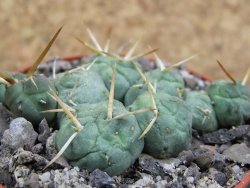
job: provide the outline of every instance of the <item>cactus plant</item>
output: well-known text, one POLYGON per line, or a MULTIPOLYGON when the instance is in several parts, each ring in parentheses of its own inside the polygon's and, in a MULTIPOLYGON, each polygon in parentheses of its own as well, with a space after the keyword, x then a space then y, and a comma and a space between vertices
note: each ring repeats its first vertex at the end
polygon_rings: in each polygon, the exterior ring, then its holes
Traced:
POLYGON ((249 68, 245 77, 242 82, 236 81, 220 62, 217 59, 217 62, 221 68, 231 81, 225 80, 219 80, 215 81, 210 85, 206 89, 207 92, 212 101, 214 110, 215 110, 218 122, 220 127, 224 127, 229 128, 235 126, 242 125, 250 120, 250 90, 245 84, 250 72, 249 68))
MULTIPOLYGON (((110 175, 117 175, 121 173, 134 163, 135 159, 138 158, 143 148, 143 140, 139 140, 138 138, 142 132, 134 116, 128 116, 125 118, 117 120, 109 120, 107 117, 107 101, 94 104, 82 104, 75 107, 75 113, 83 128, 74 139, 63 154, 63 155, 72 165, 92 171, 97 168, 105 171, 110 175)), ((56 136, 56 145, 58 149, 61 149, 68 139, 75 131, 70 120, 65 115, 60 122, 60 129, 56 136)), ((124 106, 119 101, 114 101, 114 109, 113 114, 118 115, 127 112, 124 106)))
POLYGON ((223 80, 217 80, 207 87, 206 91, 211 99, 213 104, 213 107, 216 113, 216 116, 218 120, 220 127, 225 127, 229 128, 233 126, 236 126, 241 125, 245 123, 250 120, 250 89, 239 82, 238 82, 234 84, 229 81, 223 80))
POLYGON ((211 103, 211 101, 208 95, 203 91, 186 91, 184 97, 185 95, 185 101, 192 111, 192 127, 202 133, 205 133, 214 131, 218 129, 218 125, 216 117, 215 112, 211 103))
MULTIPOLYGON (((99 91, 103 92, 103 90, 97 90, 92 88, 92 92, 89 96, 92 103, 80 100, 75 100, 74 102, 81 102, 71 107, 71 112, 59 96, 65 94, 63 89, 58 91, 59 97, 53 93, 55 98, 66 114, 58 115, 58 122, 60 125, 59 131, 56 135, 55 143, 58 150, 62 151, 63 155, 72 165, 92 171, 97 168, 105 171, 111 175, 118 175, 128 168, 139 156, 143 148, 144 143, 143 139, 138 139, 142 132, 134 115, 130 114, 119 118, 113 118, 113 116, 117 116, 128 113, 122 103, 113 99, 115 87, 115 70, 113 68, 110 88, 109 99, 100 102, 92 100, 95 91, 99 91), (124 160, 120 160, 122 157, 124 160)), ((85 77, 80 77, 90 84, 89 88, 96 81, 99 81, 95 84, 104 83, 97 80, 95 74, 92 72, 84 71, 85 77), (92 74, 94 77, 88 76, 92 74)), ((76 93, 78 95, 77 99, 85 92, 90 92, 86 89, 86 85, 85 83, 80 92, 76 93)), ((70 75, 71 80, 68 85, 70 89, 74 85, 70 82, 76 83, 75 82, 70 75)), ((80 70, 72 70, 73 75, 80 70)), ((79 75, 76 74, 76 79, 79 79, 79 75)), ((82 74, 82 70, 78 73, 82 74)), ((57 156, 53 159, 55 160, 57 156)))
MULTIPOLYGON (((192 135, 191 136, 192 119, 192 115, 189 108, 185 102, 177 97, 173 96, 163 93, 156 93, 154 96, 155 100, 159 113, 159 114, 153 126, 147 134, 144 139, 145 141, 144 152, 149 154, 157 158, 164 158, 177 156, 179 152, 180 152, 188 147, 191 141, 192 135)), ((132 105, 128 106, 129 111, 137 110, 143 108, 147 108, 152 107, 150 96, 147 92, 137 97, 137 98, 132 105)), ((149 122, 152 117, 152 112, 146 112, 148 113, 137 114, 136 117, 140 127, 144 129, 147 122, 149 122)))

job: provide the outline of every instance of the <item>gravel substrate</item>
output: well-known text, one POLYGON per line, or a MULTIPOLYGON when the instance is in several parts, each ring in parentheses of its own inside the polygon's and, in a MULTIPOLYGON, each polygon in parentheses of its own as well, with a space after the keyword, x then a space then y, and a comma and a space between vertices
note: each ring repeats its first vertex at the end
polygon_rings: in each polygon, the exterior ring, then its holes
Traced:
MULTIPOLYGON (((45 165, 54 157, 57 152, 54 143, 54 139, 56 131, 50 129, 44 119, 40 124, 38 132, 34 131, 31 123, 22 118, 17 118, 2 105, 0 103, 0 138, 1 142, 0 149, 0 182, 8 186, 23 187, 132 187, 170 187, 178 188, 187 187, 216 187, 234 187, 242 178, 250 167, 250 125, 242 125, 238 127, 230 129, 221 129, 211 133, 200 135, 197 131, 193 131, 193 138, 192 143, 188 150, 181 152, 178 157, 162 160, 156 159, 146 154, 142 154, 132 167, 121 175, 112 177, 97 169, 91 173, 69 165, 62 157, 51 166, 44 170, 45 165)), ((40 66, 39 71, 46 75, 51 75, 54 64, 56 67, 56 72, 62 72, 78 66, 83 63, 85 58, 78 60, 69 61, 56 59, 56 65, 53 60, 40 66)), ((202 90, 209 83, 198 76, 190 74, 185 68, 178 68, 185 81, 186 87, 192 90, 202 90)), ((145 70, 149 70, 155 68, 153 63, 146 59, 140 61, 145 70)))

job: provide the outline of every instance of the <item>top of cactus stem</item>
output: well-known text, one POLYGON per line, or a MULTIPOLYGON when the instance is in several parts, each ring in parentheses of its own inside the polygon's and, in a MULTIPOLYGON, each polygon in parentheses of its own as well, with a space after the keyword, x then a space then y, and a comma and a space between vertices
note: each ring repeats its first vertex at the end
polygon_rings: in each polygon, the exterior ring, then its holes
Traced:
POLYGON ((32 76, 36 70, 39 65, 42 61, 45 56, 54 42, 61 31, 63 27, 64 26, 61 26, 54 35, 52 39, 49 42, 46 47, 41 53, 38 58, 35 62, 32 67, 27 73, 27 75, 26 73, 27 77, 32 77, 32 76))

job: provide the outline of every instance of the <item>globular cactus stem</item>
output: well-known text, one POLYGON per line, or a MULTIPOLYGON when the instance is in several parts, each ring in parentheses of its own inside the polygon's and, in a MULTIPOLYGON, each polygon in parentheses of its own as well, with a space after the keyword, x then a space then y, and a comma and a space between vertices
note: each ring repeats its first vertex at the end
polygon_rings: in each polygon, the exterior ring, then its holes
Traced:
POLYGON ((40 64, 52 45, 55 41, 62 29, 62 27, 60 27, 49 42, 45 48, 41 53, 30 69, 26 75, 13 75, 13 78, 17 77, 17 79, 9 80, 10 85, 6 88, 5 97, 4 103, 12 112, 18 116, 22 116, 28 120, 33 124, 35 128, 38 128, 38 125, 44 117, 51 126, 54 122, 55 113, 45 114, 40 112, 53 108, 56 108, 57 104, 49 95, 48 92, 50 87, 54 88, 53 83, 50 82, 48 78, 42 75, 34 75, 35 72, 39 64, 40 64))
POLYGON ((249 88, 245 86, 241 83, 245 83, 247 79, 249 73, 248 72, 242 82, 236 81, 231 75, 219 61, 216 61, 230 80, 231 81, 223 80, 219 80, 215 81, 210 85, 206 89, 207 92, 212 101, 214 110, 215 110, 217 119, 220 127, 225 127, 229 128, 233 126, 237 126, 247 122, 250 120, 250 102, 249 100, 250 96, 250 92, 249 88))
MULTIPOLYGON (((90 104, 88 103, 77 104, 77 106, 71 107, 76 110, 72 113, 70 111, 66 112, 67 116, 60 116, 59 122, 60 124, 60 129, 56 136, 56 146, 59 150, 59 154, 49 163, 49 165, 57 159, 62 154, 72 165, 87 169, 91 171, 96 168, 102 169, 111 175, 115 175, 119 174, 128 168, 140 154, 143 148, 144 141, 138 139, 142 131, 139 127, 135 117, 131 114, 122 118, 116 119, 112 117, 121 114, 127 114, 127 111, 124 106, 113 98, 114 95, 116 70, 114 66, 112 74, 111 85, 108 100, 90 104), (83 128, 79 132, 72 127, 72 123, 76 125, 78 123, 73 121, 77 117, 79 124, 82 124, 83 128), (126 159, 122 162, 118 162, 124 155, 126 159), (82 144, 86 144, 86 147, 82 148, 82 144)), ((54 96, 61 107, 63 108, 63 104, 54 92, 54 96)), ((81 95, 81 92, 76 94, 81 95)))

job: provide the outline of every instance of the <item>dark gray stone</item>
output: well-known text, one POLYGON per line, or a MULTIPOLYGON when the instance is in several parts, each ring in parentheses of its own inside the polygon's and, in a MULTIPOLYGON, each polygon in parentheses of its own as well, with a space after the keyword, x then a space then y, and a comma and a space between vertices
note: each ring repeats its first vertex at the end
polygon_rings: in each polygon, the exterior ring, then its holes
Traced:
POLYGON ((217 153, 218 154, 215 154, 213 162, 212 167, 222 172, 225 170, 226 165, 227 165, 225 160, 225 156, 217 153))
POLYGON ((90 185, 94 187, 102 188, 106 187, 104 188, 111 188, 116 187, 114 179, 110 177, 107 173, 102 171, 98 169, 94 170, 91 174, 90 172, 89 182, 90 180, 90 185))
POLYGON ((3 147, 5 146, 0 145, 0 182, 5 184, 8 185, 12 185, 13 181, 12 180, 12 175, 9 171, 9 164, 11 157, 12 154, 10 149, 7 147, 3 147))
POLYGON ((219 184, 222 186, 224 186, 226 184, 227 180, 227 178, 225 174, 219 171, 214 168, 210 168, 209 171, 209 172, 211 179, 213 179, 219 184))
POLYGON ((150 156, 146 154, 141 154, 141 156, 139 158, 139 164, 143 171, 155 176, 160 175, 158 176, 162 176, 164 175, 164 171, 162 166, 161 166, 157 160, 150 156))
POLYGON ((148 59, 144 58, 140 58, 138 61, 138 62, 141 66, 143 71, 144 69, 145 72, 150 71, 156 68, 156 66, 154 65, 157 65, 148 59))
POLYGON ((175 182, 170 183, 165 187, 167 188, 183 188, 183 187, 182 183, 178 181, 173 181, 175 182))
POLYGON ((4 107, 2 103, 0 103, 0 138, 1 140, 4 133, 4 131, 8 129, 9 127, 9 125, 10 121, 15 117, 5 106, 4 107))
POLYGON ((44 145, 45 145, 47 140, 50 135, 50 129, 46 120, 47 119, 43 119, 39 125, 39 130, 38 141, 39 141, 44 145))
POLYGON ((230 129, 220 129, 211 133, 204 134, 202 137, 203 142, 206 144, 224 144, 229 142, 238 138, 241 138, 248 133, 249 127, 250 125, 242 125, 235 128, 230 129))
POLYGON ((2 144, 7 146, 12 149, 15 150, 21 147, 24 147, 28 149, 31 149, 34 145, 38 135, 34 130, 32 125, 30 122, 23 118, 16 118, 10 123, 10 127, 4 133, 3 137, 1 141, 2 144))
POLYGON ((49 159, 52 159, 57 153, 58 152, 55 146, 55 138, 57 131, 54 131, 49 137, 46 142, 46 153, 49 159))
POLYGON ((30 170, 28 167, 21 165, 20 166, 16 166, 16 167, 13 172, 15 179, 15 183, 16 181, 15 187, 27 187, 28 185, 30 170))
POLYGON ((32 153, 38 154, 42 152, 44 148, 42 144, 40 143, 36 144, 36 145, 32 147, 31 152, 32 150, 32 153))
POLYGON ((183 174, 187 181, 188 179, 186 178, 191 177, 193 178, 193 182, 188 182, 190 183, 194 183, 200 179, 201 173, 199 170, 200 170, 198 166, 194 163, 193 163, 185 170, 184 174, 183 174))
POLYGON ((150 174, 142 173, 141 174, 141 179, 137 180, 135 183, 128 187, 134 188, 141 187, 153 187, 155 183, 152 176, 150 174))
POLYGON ((214 157, 215 153, 209 149, 203 148, 198 148, 194 150, 193 149, 194 161, 202 170, 204 170, 210 167, 212 164, 214 160, 214 157))
POLYGON ((40 64, 38 67, 38 71, 40 74, 44 74, 46 76, 51 76, 53 72, 54 66, 54 62, 55 64, 55 73, 58 73, 63 72, 69 70, 73 68, 72 64, 70 62, 57 58, 55 58, 45 63, 40 64))
MULTIPOLYGON (((58 152, 55 146, 55 138, 57 131, 54 131, 49 137, 46 142, 46 157, 50 160, 54 159, 53 158, 58 152)), ((61 167, 65 168, 67 168, 65 167, 70 168, 70 166, 66 160, 63 156, 60 157, 53 163, 59 165, 61 167)))
POLYGON ((35 173, 31 173, 29 176, 28 183, 27 181, 28 187, 36 188, 39 188, 40 187, 39 184, 39 175, 35 173))
POLYGON ((223 154, 226 158, 235 162, 236 162, 244 164, 250 164, 250 148, 244 143, 240 143, 242 144, 235 144, 233 145, 229 148, 224 151, 223 154))
POLYGON ((194 79, 192 78, 194 77, 186 77, 184 78, 185 84, 185 86, 191 89, 195 90, 198 86, 198 84, 196 80, 194 79))
POLYGON ((191 162, 193 162, 194 158, 193 152, 190 150, 186 150, 188 151, 183 151, 178 155, 178 159, 184 164, 188 166, 189 164, 190 166, 191 162))
POLYGON ((250 125, 249 128, 248 127, 247 132, 244 137, 244 141, 249 148, 250 146, 250 125))
POLYGON ((13 172, 17 166, 24 165, 30 166, 33 168, 31 169, 41 170, 43 169, 48 162, 49 161, 45 158, 37 154, 33 154, 32 152, 23 150, 22 148, 19 148, 13 155, 11 159, 10 158, 9 168, 10 172, 13 172))
POLYGON ((219 154, 220 152, 220 154, 224 152, 222 151, 224 151, 230 147, 231 145, 231 143, 229 143, 225 144, 219 145, 217 149, 216 149, 219 154))

